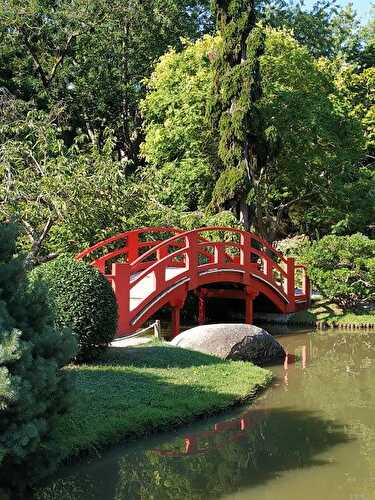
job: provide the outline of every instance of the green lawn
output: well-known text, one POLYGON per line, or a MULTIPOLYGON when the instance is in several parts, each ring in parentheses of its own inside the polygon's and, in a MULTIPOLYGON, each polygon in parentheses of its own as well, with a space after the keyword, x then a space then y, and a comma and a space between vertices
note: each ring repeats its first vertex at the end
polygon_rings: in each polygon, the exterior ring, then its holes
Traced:
POLYGON ((327 325, 336 326, 349 324, 358 325, 375 325, 375 311, 358 313, 354 312, 343 312, 337 305, 330 303, 325 299, 314 301, 308 311, 302 311, 292 315, 289 321, 291 323, 306 323, 311 324, 320 323, 327 323, 327 325))
POLYGON ((75 381, 75 401, 71 413, 61 418, 58 430, 58 437, 66 457, 94 451, 129 437, 139 436, 159 430, 166 429, 191 421, 195 417, 216 412, 255 395, 256 392, 270 383, 272 376, 270 372, 246 362, 229 362, 199 353, 172 347, 161 343, 131 348, 111 347, 101 362, 94 365, 68 367, 75 381))

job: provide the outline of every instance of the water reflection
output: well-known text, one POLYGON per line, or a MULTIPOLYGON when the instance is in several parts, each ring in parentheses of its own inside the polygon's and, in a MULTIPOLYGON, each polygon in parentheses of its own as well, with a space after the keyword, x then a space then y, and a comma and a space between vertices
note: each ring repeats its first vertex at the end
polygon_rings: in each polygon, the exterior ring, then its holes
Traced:
POLYGON ((363 500, 375 498, 375 424, 374 420, 375 398, 375 334, 326 334, 284 336, 279 339, 287 349, 289 356, 284 366, 275 368, 275 384, 255 405, 220 418, 211 419, 169 435, 161 435, 106 454, 102 459, 65 469, 62 475, 38 494, 37 499, 168 500, 215 498, 223 497, 243 499, 310 499, 318 497, 334 499, 363 500))

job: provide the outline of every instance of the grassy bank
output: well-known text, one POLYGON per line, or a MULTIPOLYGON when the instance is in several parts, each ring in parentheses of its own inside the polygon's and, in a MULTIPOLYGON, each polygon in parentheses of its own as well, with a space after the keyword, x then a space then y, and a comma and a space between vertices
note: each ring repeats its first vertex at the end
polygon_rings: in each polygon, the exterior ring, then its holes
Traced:
POLYGON ((103 360, 98 364, 87 366, 77 366, 68 368, 73 376, 75 384, 75 403, 70 414, 62 417, 58 430, 58 437, 66 457, 88 452, 114 444, 127 437, 139 436, 159 430, 167 429, 191 421, 196 417, 219 411, 247 399, 271 382, 271 372, 243 362, 229 362, 199 353, 171 347, 159 344, 128 348, 112 347, 106 354, 103 360))
POLYGON ((291 324, 304 324, 332 327, 343 327, 351 325, 355 327, 361 327, 365 328, 366 326, 371 328, 375 327, 375 311, 363 312, 345 312, 336 305, 328 302, 329 301, 323 299, 321 300, 314 301, 309 310, 299 312, 290 316, 288 323, 291 324))

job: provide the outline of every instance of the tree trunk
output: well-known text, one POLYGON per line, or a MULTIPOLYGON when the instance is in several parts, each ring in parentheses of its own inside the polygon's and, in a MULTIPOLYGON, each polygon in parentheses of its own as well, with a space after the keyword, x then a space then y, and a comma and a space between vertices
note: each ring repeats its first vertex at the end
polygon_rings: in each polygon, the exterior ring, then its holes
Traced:
POLYGON ((250 208, 248 204, 247 203, 247 199, 246 192, 244 192, 241 196, 239 203, 239 219, 241 224, 243 225, 246 230, 250 230, 251 228, 250 208))

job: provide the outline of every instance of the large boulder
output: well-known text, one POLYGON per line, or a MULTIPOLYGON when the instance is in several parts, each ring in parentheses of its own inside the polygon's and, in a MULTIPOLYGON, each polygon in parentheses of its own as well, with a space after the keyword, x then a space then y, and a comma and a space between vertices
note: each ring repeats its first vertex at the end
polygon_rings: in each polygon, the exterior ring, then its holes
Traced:
POLYGON ((226 359, 250 361, 258 365, 262 365, 284 361, 286 354, 282 346, 277 342, 275 338, 266 331, 253 325, 237 324, 215 324, 196 327, 185 331, 172 340, 172 345, 213 355, 226 359))

